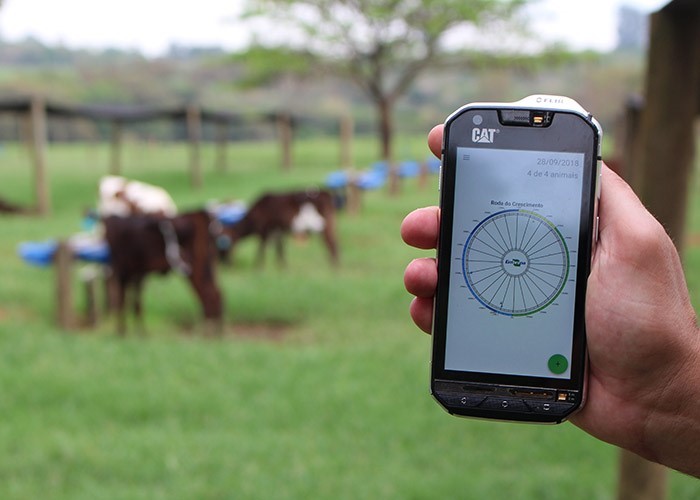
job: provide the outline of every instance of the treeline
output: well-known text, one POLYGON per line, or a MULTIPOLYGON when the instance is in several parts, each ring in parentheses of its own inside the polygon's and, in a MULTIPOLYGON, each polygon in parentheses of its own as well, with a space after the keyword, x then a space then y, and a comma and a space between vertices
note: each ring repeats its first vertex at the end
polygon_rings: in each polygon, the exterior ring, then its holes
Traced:
POLYGON ((48 46, 32 38, 18 43, 0 42, 0 94, 4 96, 13 95, 40 94, 50 99, 90 104, 115 103, 167 105, 197 98, 210 87, 232 80, 231 68, 218 62, 223 56, 223 52, 214 50, 197 50, 174 46, 167 57, 150 59, 137 52, 117 49, 108 49, 97 51, 72 49, 61 46, 48 46))
MULTIPOLYGON (((302 116, 316 116, 320 120, 310 125, 301 124, 299 134, 337 134, 336 118, 352 114, 359 134, 374 132, 374 109, 350 82, 328 75, 310 78, 289 77, 261 87, 243 87, 238 85, 247 72, 243 63, 216 47, 192 47, 175 45, 162 57, 148 58, 138 52, 115 49, 93 50, 76 50, 61 46, 49 46, 33 39, 15 43, 0 42, 0 98, 31 95, 40 95, 52 100, 69 104, 120 104, 154 106, 175 106, 195 101, 206 107, 226 112, 256 114, 285 111, 302 116)), ((497 65, 462 67, 458 65, 433 70, 422 76, 398 104, 397 115, 400 133, 418 133, 441 121, 456 107, 473 100, 512 100, 534 92, 565 94, 577 99, 597 114, 606 128, 610 129, 629 94, 640 92, 643 60, 641 52, 619 51, 605 54, 580 54, 554 61, 540 61, 537 65, 508 64, 507 58, 497 65)), ((68 122, 54 126, 54 140, 93 140, 107 138, 108 132, 103 125, 68 122)), ((182 128, 161 122, 135 126, 130 132, 141 137, 160 139, 176 139, 182 137, 182 128)), ((21 127, 14 118, 2 115, 0 119, 0 136, 17 135, 21 127)), ((266 135, 268 131, 262 130, 253 135, 266 135)))
POLYGON ((76 50, 70 49, 63 46, 47 46, 35 38, 29 37, 22 41, 13 43, 0 41, 0 66, 25 67, 42 66, 53 67, 71 65, 89 61, 95 63, 99 62, 103 63, 117 62, 127 60, 144 59, 139 53, 131 51, 124 51, 113 49, 107 49, 98 51, 76 50))

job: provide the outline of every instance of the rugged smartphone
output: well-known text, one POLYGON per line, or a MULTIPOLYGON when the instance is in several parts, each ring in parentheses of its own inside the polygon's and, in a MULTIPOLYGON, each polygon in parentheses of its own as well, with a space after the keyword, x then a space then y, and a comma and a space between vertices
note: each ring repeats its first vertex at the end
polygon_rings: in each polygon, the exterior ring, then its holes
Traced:
POLYGON ((563 96, 534 95, 514 103, 471 103, 455 111, 445 122, 440 181, 441 218, 437 252, 438 280, 434 306, 431 391, 436 401, 450 413, 463 416, 519 421, 559 423, 583 406, 585 400, 587 364, 585 324, 585 302, 587 279, 597 233, 597 203, 600 191, 600 152, 602 131, 597 121, 575 101, 563 96))

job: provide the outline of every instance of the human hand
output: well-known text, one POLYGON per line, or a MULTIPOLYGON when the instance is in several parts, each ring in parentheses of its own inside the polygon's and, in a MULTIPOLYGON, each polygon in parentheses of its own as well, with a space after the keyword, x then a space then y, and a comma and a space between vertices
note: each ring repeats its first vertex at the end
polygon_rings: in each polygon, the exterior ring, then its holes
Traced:
MULTIPOLYGON (((673 244, 661 225, 644 207, 628 185, 604 165, 599 211, 600 219, 599 239, 591 267, 586 298, 586 325, 590 364, 587 405, 571 419, 573 423, 598 438, 630 450, 646 458, 700 477, 700 380, 700 337, 695 313, 691 305, 679 257, 673 244)), ((407 290, 415 296, 410 308, 411 317, 422 330, 430 332, 437 271, 434 258, 421 258, 409 263, 403 279, 407 290)), ((407 244, 422 249, 436 248, 440 214, 437 206, 415 210, 405 218, 400 233, 407 244)), ((435 154, 439 154, 442 138, 442 127, 438 126, 429 133, 429 146, 435 154)))

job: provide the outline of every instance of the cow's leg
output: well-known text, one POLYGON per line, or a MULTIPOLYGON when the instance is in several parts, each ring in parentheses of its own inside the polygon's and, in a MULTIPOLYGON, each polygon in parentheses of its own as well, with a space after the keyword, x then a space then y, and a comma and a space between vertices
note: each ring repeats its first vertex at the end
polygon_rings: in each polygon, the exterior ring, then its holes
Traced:
POLYGON ((140 276, 133 280, 132 293, 133 309, 136 327, 141 335, 145 335, 145 328, 143 318, 143 313, 142 296, 144 277, 140 276))
POLYGON ((126 331, 125 310, 125 306, 128 283, 127 281, 121 277, 115 277, 114 282, 114 289, 115 293, 114 298, 114 303, 117 321, 117 333, 121 336, 125 336, 126 331))
POLYGON ((204 295, 208 298, 203 301, 205 320, 205 331, 219 336, 223 334, 223 315, 222 298, 221 293, 217 285, 213 281, 207 285, 208 290, 204 295))
POLYGON ((284 233, 281 231, 276 231, 274 235, 275 241, 275 245, 277 257, 278 265, 282 268, 286 267, 285 251, 284 244, 284 233))
POLYGON ((194 273, 190 276, 190 282, 201 304, 205 320, 205 333, 213 332, 219 335, 223 332, 223 316, 222 295, 214 277, 213 271, 208 265, 206 268, 194 273))
POLYGON ((323 233, 324 241, 328 250, 330 257, 331 262, 333 266, 337 266, 339 261, 338 251, 338 247, 335 228, 335 221, 334 217, 326 217, 326 222, 324 226, 323 233))
POLYGON ((107 315, 117 310, 117 299, 118 291, 121 285, 119 283, 116 275, 110 266, 103 266, 102 268, 104 284, 104 313, 107 315))
POLYGON ((269 235, 267 232, 264 232, 259 235, 259 244, 258 251, 256 259, 256 266, 259 268, 264 268, 265 252, 269 235))

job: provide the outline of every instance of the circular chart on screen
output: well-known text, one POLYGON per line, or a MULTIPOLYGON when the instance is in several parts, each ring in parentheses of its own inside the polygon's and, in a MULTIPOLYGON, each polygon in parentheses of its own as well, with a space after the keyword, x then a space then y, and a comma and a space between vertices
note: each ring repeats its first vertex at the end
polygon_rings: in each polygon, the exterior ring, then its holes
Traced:
POLYGON ((570 262, 568 249, 563 236, 553 223, 539 214, 525 210, 511 209, 490 215, 478 223, 470 233, 465 243, 462 258, 462 270, 467 286, 475 298, 489 310, 506 316, 526 316, 541 311, 553 303, 562 291, 568 278, 570 262))

